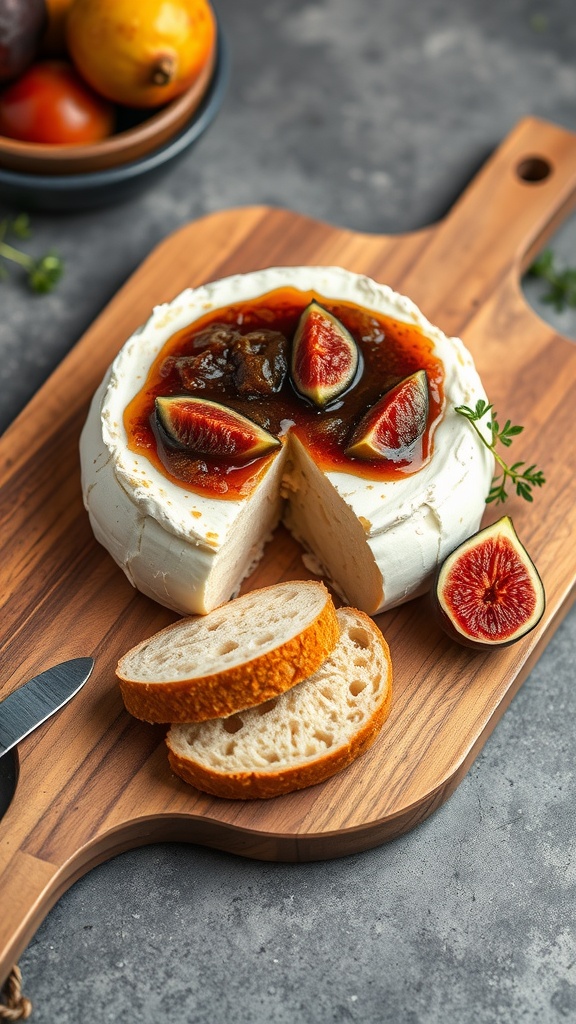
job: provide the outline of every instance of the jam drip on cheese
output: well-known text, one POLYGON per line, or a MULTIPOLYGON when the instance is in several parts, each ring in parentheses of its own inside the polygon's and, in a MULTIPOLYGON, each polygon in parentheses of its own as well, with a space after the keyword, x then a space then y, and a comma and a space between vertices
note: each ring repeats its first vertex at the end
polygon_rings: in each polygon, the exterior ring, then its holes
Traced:
POLYGON ((204 399, 232 409, 281 440, 292 430, 324 471, 345 471, 368 479, 394 480, 419 471, 432 455, 434 430, 442 415, 444 400, 442 363, 433 353, 433 344, 419 328, 375 313, 352 303, 328 299, 311 292, 282 287, 256 299, 215 310, 171 336, 150 369, 145 385, 125 409, 124 422, 130 450, 145 454, 156 468, 184 487, 207 495, 235 498, 249 493, 276 454, 267 454, 240 464, 224 458, 207 457, 172 442, 159 425, 155 410, 157 398, 181 395, 204 399), (292 342, 303 312, 314 300, 344 325, 359 349, 358 369, 352 382, 335 400, 320 408, 297 391, 289 371, 292 342), (392 389, 416 371, 425 371, 428 390, 428 408, 425 429, 414 445, 394 458, 358 458, 345 452, 367 412, 392 389))

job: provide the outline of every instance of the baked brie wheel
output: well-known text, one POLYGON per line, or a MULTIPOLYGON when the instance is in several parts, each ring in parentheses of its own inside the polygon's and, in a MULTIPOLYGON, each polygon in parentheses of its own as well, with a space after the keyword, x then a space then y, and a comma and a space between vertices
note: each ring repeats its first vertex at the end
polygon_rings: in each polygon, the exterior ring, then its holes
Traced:
POLYGON ((148 322, 126 341, 94 396, 80 442, 83 496, 94 534, 139 591, 180 614, 205 613, 236 595, 243 580, 253 571, 281 521, 302 546, 306 567, 324 577, 348 604, 373 615, 423 593, 446 555, 479 528, 493 472, 493 457, 455 407, 487 398, 470 354, 459 339, 448 337, 427 321, 411 300, 372 280, 336 267, 287 267, 238 275, 183 292, 170 303, 155 308, 148 322), (234 423, 228 429, 226 409, 241 423, 253 423, 256 440, 244 460, 233 449, 234 423), (338 356, 342 379, 319 372, 327 348, 338 356), (283 346, 265 347, 281 326, 285 333, 286 368, 277 354, 283 346), (198 425, 206 410, 214 412, 209 443, 198 425), (269 380, 269 393, 258 391, 260 378, 269 380), (162 380, 171 385, 162 395, 162 380))

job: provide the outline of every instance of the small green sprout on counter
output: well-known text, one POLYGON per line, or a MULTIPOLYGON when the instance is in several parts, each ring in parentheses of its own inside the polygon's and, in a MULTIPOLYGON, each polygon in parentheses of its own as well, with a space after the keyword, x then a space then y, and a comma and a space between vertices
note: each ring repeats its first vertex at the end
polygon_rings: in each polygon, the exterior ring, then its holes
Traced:
POLYGON ((528 276, 541 279, 548 284, 549 289, 542 297, 542 302, 552 305, 558 313, 568 308, 576 308, 576 268, 568 268, 561 270, 556 266, 554 253, 549 249, 543 251, 528 270, 528 276))
MULTIPOLYGON (((32 291, 42 294, 49 292, 54 288, 62 276, 64 265, 62 260, 57 253, 51 251, 39 258, 34 257, 10 244, 6 239, 11 237, 24 240, 31 237, 30 221, 28 215, 22 213, 13 218, 6 218, 0 221, 0 258, 15 263, 24 268, 27 274, 27 282, 32 291)), ((0 279, 5 279, 8 275, 6 266, 0 260, 0 279)))
POLYGON ((479 400, 473 410, 467 406, 456 407, 456 412, 466 417, 486 447, 492 450, 495 459, 501 470, 494 478, 486 503, 498 504, 505 501, 508 496, 504 485, 508 479, 515 488, 518 496, 529 502, 533 502, 532 487, 542 487, 546 480, 542 471, 537 469, 535 464, 527 466, 525 461, 520 461, 508 466, 502 458, 494 449, 498 441, 505 447, 510 447, 514 438, 523 431, 524 427, 512 425, 510 419, 501 427, 496 418, 497 414, 493 410, 493 406, 483 400, 479 400), (476 424, 487 415, 490 415, 489 425, 491 433, 491 441, 489 442, 476 424))

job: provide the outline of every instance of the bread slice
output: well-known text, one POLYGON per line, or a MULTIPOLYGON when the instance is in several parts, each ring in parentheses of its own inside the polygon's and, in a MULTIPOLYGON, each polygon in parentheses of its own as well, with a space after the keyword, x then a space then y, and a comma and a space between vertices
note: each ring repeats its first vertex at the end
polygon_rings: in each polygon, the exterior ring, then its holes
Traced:
POLYGON ((117 673, 125 706, 135 717, 151 723, 197 722, 226 716, 276 697, 317 670, 336 645, 340 633, 334 606, 327 588, 318 581, 290 581, 248 593, 202 617, 182 619, 131 649, 118 663, 117 673))
POLYGON ((373 743, 390 710, 392 695, 392 668, 388 646, 379 630, 367 615, 354 609, 344 608, 336 612, 341 632, 340 640, 328 658, 312 676, 282 695, 259 706, 227 718, 198 723, 172 725, 166 737, 172 770, 187 782, 212 795, 232 799, 269 798, 319 783, 346 767, 373 743))

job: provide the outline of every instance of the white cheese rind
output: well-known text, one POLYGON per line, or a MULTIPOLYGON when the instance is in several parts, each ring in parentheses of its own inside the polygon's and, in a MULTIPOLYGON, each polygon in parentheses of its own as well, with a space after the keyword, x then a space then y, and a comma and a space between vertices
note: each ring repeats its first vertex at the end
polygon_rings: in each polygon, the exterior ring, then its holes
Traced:
MULTIPOLYGON (((213 310, 260 296, 277 288, 289 286, 330 298, 353 302, 375 312, 419 327, 430 340, 445 369, 446 411, 434 434, 434 457, 419 472, 400 480, 382 482, 340 472, 326 473, 327 480, 363 528, 363 536, 382 580, 377 605, 363 607, 372 615, 424 590, 440 559, 479 527, 493 471, 493 458, 465 420, 453 410, 459 404, 474 405, 485 393, 469 353, 459 339, 449 338, 426 320, 411 300, 365 277, 334 267, 288 267, 234 276, 181 293, 172 303, 156 307, 147 323, 125 343, 94 397, 80 442, 83 496, 96 537, 120 565, 134 586, 160 603, 182 613, 202 613, 230 598, 256 563, 281 514, 279 493, 286 452, 272 458, 251 499, 223 500, 197 494, 169 481, 145 456, 129 451, 123 423, 124 408, 143 386, 151 364, 171 335, 213 310)), ((345 580, 337 580, 339 590, 347 599, 345 580)))

